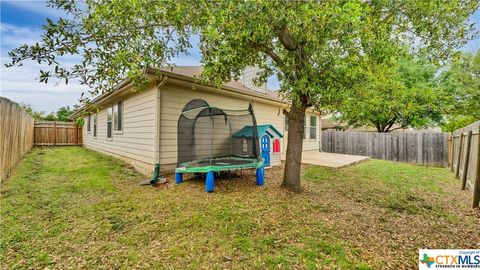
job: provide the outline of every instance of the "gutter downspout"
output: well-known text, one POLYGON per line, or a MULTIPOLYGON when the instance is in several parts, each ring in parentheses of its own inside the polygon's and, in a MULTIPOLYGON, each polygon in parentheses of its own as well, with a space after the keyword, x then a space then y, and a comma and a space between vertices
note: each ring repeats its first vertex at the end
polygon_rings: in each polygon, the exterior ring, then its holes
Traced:
POLYGON ((160 166, 161 136, 161 101, 161 90, 159 89, 165 85, 168 80, 168 76, 162 75, 162 78, 160 82, 156 85, 157 95, 156 114, 156 124, 157 128, 156 135, 157 148, 155 152, 155 159, 156 161, 153 174, 151 180, 150 178, 149 184, 154 184, 158 182, 159 182, 160 166))

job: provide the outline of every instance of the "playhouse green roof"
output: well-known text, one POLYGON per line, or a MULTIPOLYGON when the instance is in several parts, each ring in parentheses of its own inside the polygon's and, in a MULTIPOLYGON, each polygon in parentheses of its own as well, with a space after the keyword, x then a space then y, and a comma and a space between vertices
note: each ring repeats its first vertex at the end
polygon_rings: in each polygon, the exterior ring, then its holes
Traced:
MULTIPOLYGON (((257 128, 258 133, 259 137, 266 133, 267 134, 271 137, 273 137, 273 134, 268 130, 270 129, 274 131, 279 137, 283 138, 283 134, 276 129, 273 125, 258 125, 257 128)), ((251 138, 253 134, 253 126, 246 126, 241 129, 232 135, 232 137, 239 138, 251 138)))

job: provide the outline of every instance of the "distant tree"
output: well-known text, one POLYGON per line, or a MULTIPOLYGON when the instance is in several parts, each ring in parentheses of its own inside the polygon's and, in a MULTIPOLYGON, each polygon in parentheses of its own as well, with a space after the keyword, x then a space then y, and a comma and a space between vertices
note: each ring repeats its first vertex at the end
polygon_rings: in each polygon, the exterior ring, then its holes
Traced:
POLYGON ((465 126, 473 122, 480 120, 480 50, 475 53, 465 53, 446 70, 440 74, 440 86, 444 97, 448 100, 446 110, 447 115, 441 126, 444 131, 452 131, 465 126))
POLYGON ((32 106, 26 103, 20 103, 21 107, 33 118, 36 120, 44 120, 45 118, 45 112, 43 111, 35 111, 32 107, 32 106))
POLYGON ((127 77, 139 88, 146 84, 145 68, 164 66, 172 63, 179 53, 186 53, 191 46, 190 37, 197 34, 200 38, 199 44, 204 68, 202 77, 204 83, 218 86, 224 82, 239 78, 243 69, 248 66, 258 66, 263 71, 258 74, 257 82, 264 82, 270 75, 277 74, 280 82, 280 92, 291 105, 284 113, 288 116, 289 128, 285 168, 282 186, 296 192, 301 191, 300 177, 305 111, 310 106, 325 106, 338 101, 342 92, 361 80, 364 67, 369 66, 371 61, 386 63, 399 52, 398 48, 408 44, 416 44, 436 58, 448 58, 453 51, 466 42, 473 27, 468 22, 468 18, 479 6, 478 0, 423 1, 393 0, 364 1, 360 0, 334 1, 239 1, 227 0, 205 1, 184 1, 170 0, 158 1, 140 0, 118 1, 96 1, 54 0, 49 3, 54 7, 65 10, 70 14, 69 19, 62 18, 55 22, 48 20, 40 43, 22 46, 10 52, 13 66, 29 59, 55 66, 50 70, 40 72, 41 82, 46 82, 53 77, 63 79, 78 78, 92 89, 92 96, 112 90, 114 85, 127 77), (61 65, 62 57, 67 54, 82 54, 82 62, 72 66, 61 65))
POLYGON ((349 93, 336 109, 339 120, 352 127, 371 126, 375 127, 378 132, 390 132, 397 129, 414 128, 423 128, 433 125, 442 119, 442 100, 436 84, 435 75, 437 71, 437 67, 429 62, 425 57, 411 57, 400 58, 392 67, 381 65, 372 67, 366 71, 367 76, 365 82, 349 93))
POLYGON ((51 112, 48 114, 45 113, 45 111, 35 111, 32 107, 31 105, 25 103, 21 103, 22 108, 31 116, 36 120, 57 121, 69 121, 71 120, 67 117, 70 116, 73 112, 73 111, 69 106, 61 107, 59 108, 57 112, 51 112))
POLYGON ((43 120, 50 121, 57 121, 56 116, 54 112, 51 112, 45 116, 43 120))
POLYGON ((55 118, 58 121, 70 121, 69 117, 74 111, 68 106, 64 107, 61 107, 57 110, 55 118))

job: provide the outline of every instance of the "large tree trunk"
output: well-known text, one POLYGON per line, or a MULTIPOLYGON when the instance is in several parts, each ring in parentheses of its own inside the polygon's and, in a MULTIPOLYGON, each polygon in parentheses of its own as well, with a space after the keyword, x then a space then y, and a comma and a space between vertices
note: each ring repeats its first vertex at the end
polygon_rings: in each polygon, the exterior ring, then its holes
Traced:
POLYGON ((390 129, 392 128, 393 124, 391 126, 390 124, 386 125, 381 124, 377 124, 376 126, 377 132, 382 133, 390 133, 391 131, 390 129))
POLYGON ((375 126, 377 130, 377 132, 384 133, 388 133, 392 131, 391 129, 395 123, 395 122, 397 118, 395 116, 394 118, 385 123, 380 123, 376 122, 376 124, 374 121, 375 126))
POLYGON ((302 191, 302 188, 300 183, 301 161, 303 145, 304 123, 304 119, 306 106, 302 105, 292 105, 290 112, 288 114, 288 139, 286 157, 286 161, 282 186, 283 187, 291 191, 298 193, 302 191))

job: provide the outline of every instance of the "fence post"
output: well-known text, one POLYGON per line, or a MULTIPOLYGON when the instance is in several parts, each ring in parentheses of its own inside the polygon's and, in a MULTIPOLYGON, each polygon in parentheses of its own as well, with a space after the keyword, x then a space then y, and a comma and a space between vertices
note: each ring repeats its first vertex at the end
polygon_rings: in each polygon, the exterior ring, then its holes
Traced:
POLYGON ((455 141, 455 137, 453 133, 453 132, 449 134, 448 144, 447 149, 447 151, 450 151, 449 156, 448 154, 450 165, 450 171, 453 172, 454 157, 455 141))
POLYGON ((473 196, 473 202, 472 207, 475 208, 479 207, 480 201, 480 127, 479 125, 477 136, 478 137, 477 144, 477 159, 476 172, 476 176, 474 181, 473 196))
POLYGON ((423 138, 422 133, 416 133, 417 145, 417 164, 425 165, 424 162, 424 151, 423 138))
POLYGON ((78 146, 78 127, 75 123, 75 146, 78 146))
POLYGON ((459 145, 459 149, 458 153, 456 166, 455 175, 456 178, 459 178, 459 174, 460 164, 462 154, 463 146, 463 132, 461 132, 459 136, 460 141, 459 145))
POLYGON ((54 121, 53 130, 54 135, 53 146, 57 145, 56 144, 56 138, 57 140, 56 135, 56 121, 54 121))
POLYGON ((463 191, 466 187, 466 183, 468 172, 470 154, 471 146, 472 130, 468 131, 467 136, 466 155, 464 165, 462 176, 462 189, 463 191))

